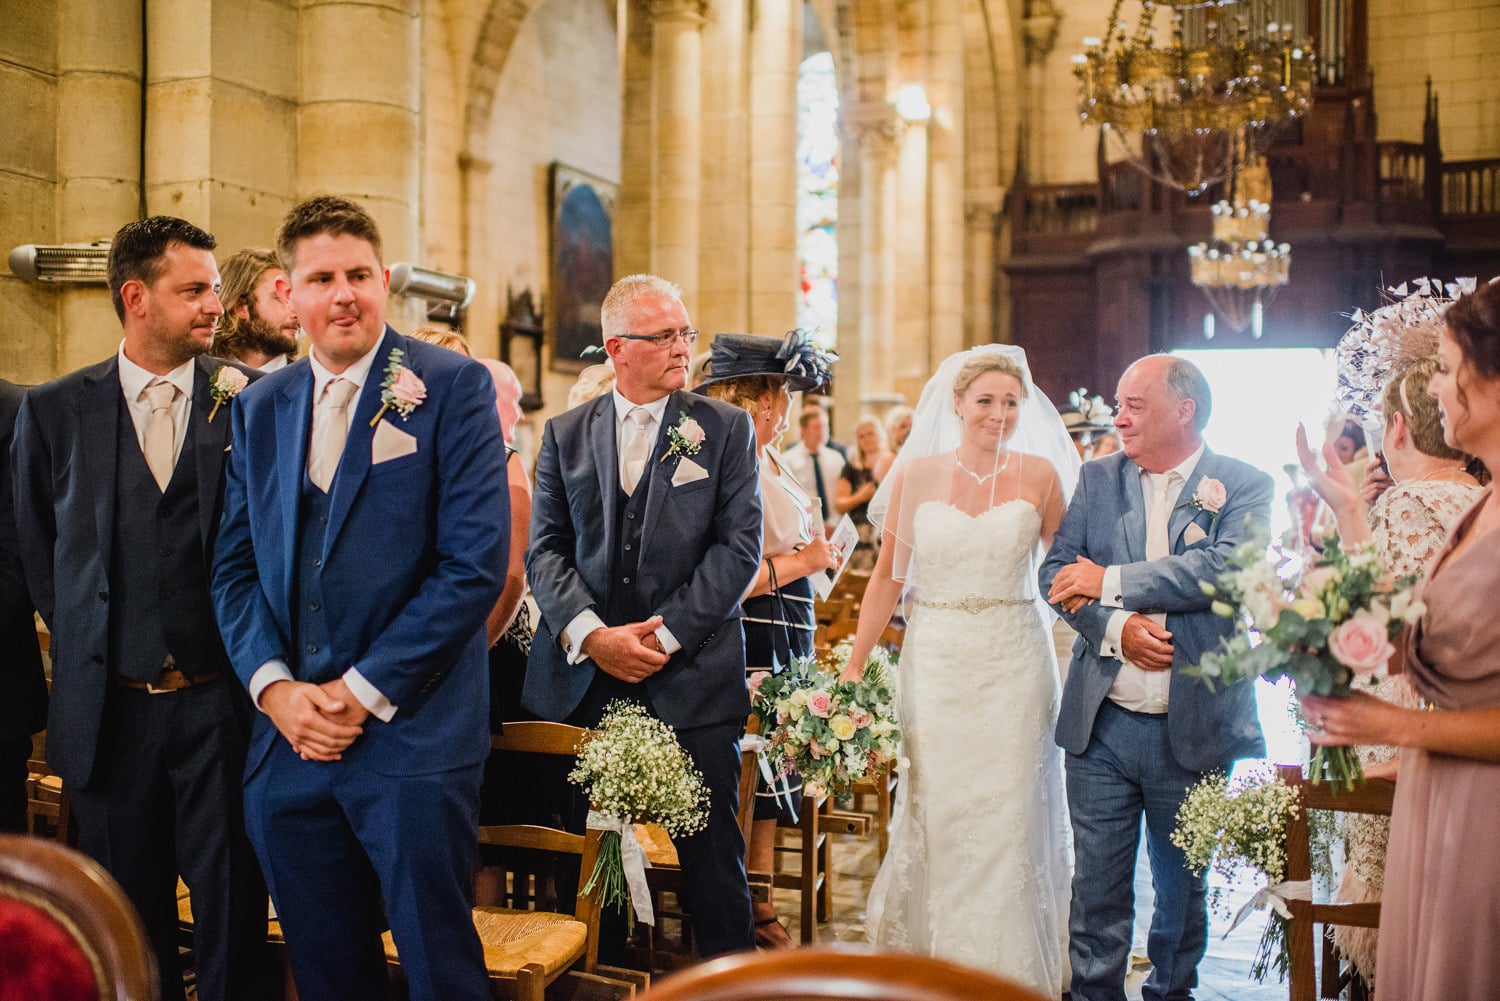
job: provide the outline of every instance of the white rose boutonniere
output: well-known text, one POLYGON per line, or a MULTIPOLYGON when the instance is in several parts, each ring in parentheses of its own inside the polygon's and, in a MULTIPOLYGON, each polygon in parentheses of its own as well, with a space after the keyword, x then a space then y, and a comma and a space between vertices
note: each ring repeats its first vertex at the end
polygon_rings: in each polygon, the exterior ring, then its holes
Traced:
POLYGON ((248 383, 248 378, 241 370, 224 364, 215 371, 210 384, 210 394, 215 402, 207 419, 211 424, 221 406, 230 402, 248 383))
POLYGON ((699 451, 706 437, 706 433, 697 421, 689 417, 684 412, 679 412, 680 419, 677 425, 668 429, 668 435, 671 445, 659 461, 663 461, 675 455, 694 455, 699 451))
POLYGON ((370 426, 374 427, 388 410, 395 410, 404 421, 408 419, 417 406, 425 400, 426 392, 425 383, 413 372, 402 364, 403 352, 398 348, 393 348, 389 354, 385 377, 382 383, 381 408, 370 422, 370 426))

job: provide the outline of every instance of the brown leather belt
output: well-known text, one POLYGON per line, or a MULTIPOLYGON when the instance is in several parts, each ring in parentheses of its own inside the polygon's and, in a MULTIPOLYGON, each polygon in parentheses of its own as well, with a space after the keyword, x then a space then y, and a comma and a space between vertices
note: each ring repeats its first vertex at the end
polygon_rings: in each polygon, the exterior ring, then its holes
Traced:
POLYGON ((222 672, 218 670, 190 677, 186 676, 176 667, 165 669, 155 682, 145 682, 117 675, 111 676, 111 683, 117 686, 134 690, 144 691, 150 694, 159 694, 177 691, 201 685, 218 680, 222 672))

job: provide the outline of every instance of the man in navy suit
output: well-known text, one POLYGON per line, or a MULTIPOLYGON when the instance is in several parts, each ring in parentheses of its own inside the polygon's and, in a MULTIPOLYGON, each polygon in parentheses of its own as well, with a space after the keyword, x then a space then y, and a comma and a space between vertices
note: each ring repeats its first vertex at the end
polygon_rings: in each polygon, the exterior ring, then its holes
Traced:
POLYGON ((614 391, 547 422, 537 464, 526 572, 542 616, 528 661, 522 704, 542 718, 592 727, 610 701, 622 698, 642 705, 676 730, 679 742, 704 776, 711 798, 708 828, 676 843, 698 950, 704 956, 754 947, 742 834, 737 821, 740 764, 738 741, 749 710, 739 601, 755 574, 760 560, 761 516, 755 438, 748 414, 735 407, 685 391, 694 332, 677 286, 653 275, 622 278, 609 292, 602 307, 603 342, 617 373, 614 391))
POLYGON ((18 547, 10 461, 10 450, 16 417, 25 391, 13 384, 0 379, 0 833, 20 833, 26 831, 28 762, 32 751, 32 734, 45 728, 47 691, 37 636, 33 604, 25 585, 18 547))
POLYGON ((1057 722, 1056 741, 1067 753, 1067 790, 1076 854, 1070 921, 1071 996, 1079 1001, 1125 1001, 1124 983, 1131 942, 1134 870, 1144 814, 1156 902, 1146 949, 1153 968, 1141 992, 1148 1001, 1183 1001, 1189 997, 1206 944, 1205 880, 1192 874, 1170 836, 1185 792, 1211 770, 1227 770, 1236 758, 1264 754, 1251 681, 1211 688, 1186 672, 1233 630, 1233 621, 1214 614, 1199 582, 1216 581, 1233 549, 1269 525, 1272 479, 1245 463, 1213 453, 1201 439, 1212 406, 1208 384, 1198 369, 1185 360, 1155 354, 1133 364, 1120 379, 1116 422, 1124 452, 1087 462, 1039 575, 1050 600, 1078 632, 1057 722))
POLYGON ((177 877, 180 872, 192 896, 198 997, 209 999, 256 996, 255 969, 265 944, 265 891, 245 834, 239 786, 246 753, 246 694, 233 680, 214 618, 209 587, 210 564, 219 518, 233 398, 219 403, 213 387, 241 386, 249 376, 206 353, 221 311, 212 236, 182 219, 158 216, 125 225, 113 238, 108 265, 110 291, 125 332, 118 352, 106 360, 27 392, 14 431, 15 497, 20 550, 30 594, 52 634, 53 681, 46 751, 49 767, 63 779, 83 850, 100 861, 120 883, 140 913, 155 951, 163 999, 185 996, 178 949, 177 877))
POLYGON ((388 284, 376 223, 361 206, 329 195, 298 204, 285 218, 276 237, 288 296, 312 343, 310 356, 266 377, 245 393, 234 410, 234 445, 214 577, 214 597, 228 653, 258 709, 246 767, 246 820, 280 918, 301 996, 355 1001, 387 995, 381 936, 387 917, 413 999, 481 999, 489 996, 482 952, 470 913, 481 771, 489 740, 485 620, 500 591, 509 533, 505 457, 489 374, 463 355, 401 336, 384 323, 388 284))

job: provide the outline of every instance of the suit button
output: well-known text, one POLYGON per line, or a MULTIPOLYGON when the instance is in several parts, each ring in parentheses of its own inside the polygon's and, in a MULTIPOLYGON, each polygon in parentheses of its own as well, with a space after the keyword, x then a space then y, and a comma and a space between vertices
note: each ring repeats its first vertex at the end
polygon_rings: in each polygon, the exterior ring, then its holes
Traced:
POLYGON ((168 557, 172 555, 172 549, 164 547, 159 550, 159 556, 164 557, 168 557))
POLYGON ((320 523, 326 525, 328 522, 328 517, 325 515, 320 516, 320 523))
POLYGON ((91 661, 95 664, 103 665, 104 661, 104 656, 97 654, 91 656, 91 661))
POLYGON ((99 599, 103 602, 107 602, 109 599, 109 591, 101 591, 98 593, 99 599))
POLYGON ((624 550, 628 552, 632 550, 632 545, 628 543, 624 545, 624 550))
POLYGON ((627 512, 627 520, 634 520, 636 516, 634 512, 627 512))
POLYGON ((309 609, 314 612, 320 611, 321 606, 321 602, 314 601, 309 603, 309 609))
POLYGON ((313 562, 314 567, 320 567, 323 565, 323 561, 319 558, 315 558, 313 562))
POLYGON ((622 583, 628 585, 631 583, 631 579, 629 577, 625 577, 622 579, 622 583))
POLYGON ((314 654, 318 652, 318 647, 314 644, 307 644, 305 649, 307 653, 314 654))

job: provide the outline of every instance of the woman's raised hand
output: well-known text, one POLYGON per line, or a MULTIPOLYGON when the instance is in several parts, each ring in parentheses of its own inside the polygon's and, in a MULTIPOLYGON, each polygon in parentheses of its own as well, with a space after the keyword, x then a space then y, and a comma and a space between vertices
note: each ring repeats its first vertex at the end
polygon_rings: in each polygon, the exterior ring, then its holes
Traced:
POLYGON ((1330 445, 1325 444, 1322 450, 1327 469, 1319 463, 1309 444, 1305 426, 1299 423, 1296 434, 1296 446, 1300 464, 1313 488, 1335 514, 1358 512, 1360 504, 1360 491, 1349 472, 1330 445))

